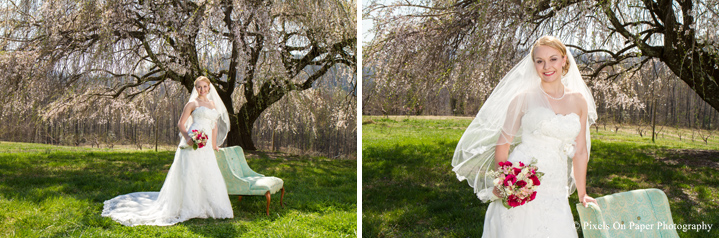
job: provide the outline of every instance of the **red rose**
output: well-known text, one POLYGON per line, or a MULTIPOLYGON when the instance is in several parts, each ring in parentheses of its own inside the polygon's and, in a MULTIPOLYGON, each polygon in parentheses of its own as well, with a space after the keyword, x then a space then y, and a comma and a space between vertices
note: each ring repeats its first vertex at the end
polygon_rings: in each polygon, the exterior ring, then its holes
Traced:
POLYGON ((530 178, 533 182, 533 183, 535 186, 540 185, 540 181, 538 177, 536 176, 531 176, 530 178))
POLYGON ((519 175, 521 173, 522 169, 520 168, 513 168, 514 173, 515 175, 519 175))
POLYGON ((510 186, 516 183, 517 181, 516 175, 510 174, 509 175, 508 174, 503 182, 503 185, 506 186, 510 186))
POLYGON ((505 163, 506 166, 512 166, 513 164, 511 162, 507 161, 505 163))
POLYGON ((507 199, 508 205, 510 205, 512 207, 516 207, 522 205, 522 204, 519 200, 519 198, 514 195, 510 195, 507 199))
POLYGON ((501 161, 498 163, 500 167, 503 167, 505 163, 506 162, 501 161))
POLYGON ((529 202, 530 201, 531 201, 535 199, 536 195, 537 192, 535 190, 530 196, 529 202))
POLYGON ((520 161, 519 164, 520 167, 524 167, 526 165, 520 161))
POLYGON ((516 183, 516 184, 518 188, 522 188, 527 185, 527 182, 526 182, 522 180, 521 180, 516 183))

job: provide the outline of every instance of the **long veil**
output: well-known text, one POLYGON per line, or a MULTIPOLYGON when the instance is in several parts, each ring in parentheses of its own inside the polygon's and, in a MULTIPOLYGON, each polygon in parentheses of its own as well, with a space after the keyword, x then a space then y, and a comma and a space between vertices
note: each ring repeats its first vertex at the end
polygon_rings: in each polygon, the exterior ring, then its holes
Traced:
MULTIPOLYGON (((230 124, 228 112, 222 100, 216 90, 214 86, 210 83, 210 90, 207 96, 208 99, 214 102, 215 106, 215 110, 220 114, 219 119, 217 122, 218 135, 217 136, 217 141, 214 142, 218 147, 222 145, 226 138, 230 128, 230 124)), ((195 100, 198 96, 197 90, 193 87, 192 92, 188 100, 188 102, 195 100)), ((184 126, 188 130, 190 126, 194 120, 191 115, 186 121, 184 126)), ((180 134, 181 141, 180 141, 179 145, 183 145, 187 143, 184 138, 185 137, 180 134)))
MULTIPOLYGON (((510 143, 510 152, 522 141, 521 134, 521 117, 529 108, 540 107, 551 108, 547 99, 541 95, 540 79, 534 67, 530 52, 503 77, 483 105, 475 118, 466 130, 457 145, 452 162, 453 170, 460 181, 466 180, 480 199, 485 202, 491 200, 494 178, 488 173, 494 169, 494 161, 495 149, 497 145, 510 143)), ((591 147, 589 128, 597 119, 596 107, 591 92, 583 80, 571 52, 567 52, 570 69, 561 79, 564 86, 583 95, 588 105, 588 120, 586 124, 587 154, 591 147)), ((575 188, 572 163, 572 154, 567 162, 569 174, 568 194, 574 193, 575 188)))

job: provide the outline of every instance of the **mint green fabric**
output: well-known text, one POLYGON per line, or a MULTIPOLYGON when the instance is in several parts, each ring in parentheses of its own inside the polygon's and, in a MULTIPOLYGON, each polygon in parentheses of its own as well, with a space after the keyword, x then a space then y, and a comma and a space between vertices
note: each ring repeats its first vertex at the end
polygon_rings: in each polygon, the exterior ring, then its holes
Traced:
POLYGON ((218 165, 225 181, 229 195, 264 195, 268 191, 273 194, 280 190, 283 186, 283 180, 275 177, 264 176, 252 170, 247 163, 242 148, 238 146, 222 148, 215 152, 218 165))
POLYGON ((580 225, 585 238, 602 237, 679 237, 675 229, 671 229, 674 225, 668 201, 664 192, 658 189, 652 188, 623 192, 596 198, 598 205, 590 203, 586 209, 581 203, 575 204, 580 217, 580 225))

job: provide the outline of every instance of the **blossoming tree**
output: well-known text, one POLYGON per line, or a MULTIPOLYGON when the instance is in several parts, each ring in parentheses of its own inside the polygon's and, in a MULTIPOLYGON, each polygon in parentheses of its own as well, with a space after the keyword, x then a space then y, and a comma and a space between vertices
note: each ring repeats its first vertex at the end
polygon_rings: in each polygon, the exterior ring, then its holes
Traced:
POLYGON ((262 1, 210 0, 202 1, 158 0, 80 1, 70 0, 50 1, 12 0, 0 5, 0 76, 4 79, 1 86, 11 90, 23 90, 39 81, 54 86, 52 90, 83 90, 85 96, 133 98, 153 90, 167 81, 178 82, 190 91, 195 78, 201 75, 207 76, 218 91, 231 115, 231 130, 227 140, 228 145, 239 145, 249 150, 255 150, 251 135, 254 123, 264 110, 290 92, 310 89, 332 68, 350 68, 349 72, 356 72, 356 5, 354 1, 262 1), (233 94, 239 95, 240 100, 233 100, 233 94))

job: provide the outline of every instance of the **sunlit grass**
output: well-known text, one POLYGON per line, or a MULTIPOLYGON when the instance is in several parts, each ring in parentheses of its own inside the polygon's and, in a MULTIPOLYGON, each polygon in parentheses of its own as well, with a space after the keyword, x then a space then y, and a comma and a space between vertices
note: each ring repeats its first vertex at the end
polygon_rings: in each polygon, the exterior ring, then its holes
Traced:
POLYGON ((231 197, 235 219, 194 219, 169 227, 140 226, 126 227, 100 215, 104 201, 121 194, 142 191, 159 191, 174 156, 174 151, 93 149, 22 143, 0 142, 0 236, 30 237, 79 236, 102 237, 356 237, 356 160, 333 160, 322 157, 270 157, 263 154, 249 155, 248 162, 253 169, 261 173, 281 178, 286 182, 285 209, 279 205, 279 194, 273 195, 270 216, 265 215, 266 199, 262 196, 245 196, 239 203, 235 195, 231 197))
MULTIPOLYGON (((451 159, 458 141, 472 118, 452 118, 438 119, 363 117, 363 226, 363 236, 370 237, 481 237, 484 217, 488 204, 481 203, 466 182, 459 182, 451 168, 451 159)), ((679 224, 702 223, 715 224, 710 233, 679 232, 680 237, 719 237, 719 176, 719 143, 705 145, 703 141, 697 141, 659 138, 655 144, 648 140, 620 129, 619 133, 600 129, 598 133, 592 128, 593 144, 588 174, 588 193, 596 197, 623 191, 646 188, 660 188, 668 195, 674 222, 679 224)), ((572 209, 578 200, 575 192, 569 199, 572 209)), ((573 210, 575 221, 579 220, 576 210, 573 210)))

